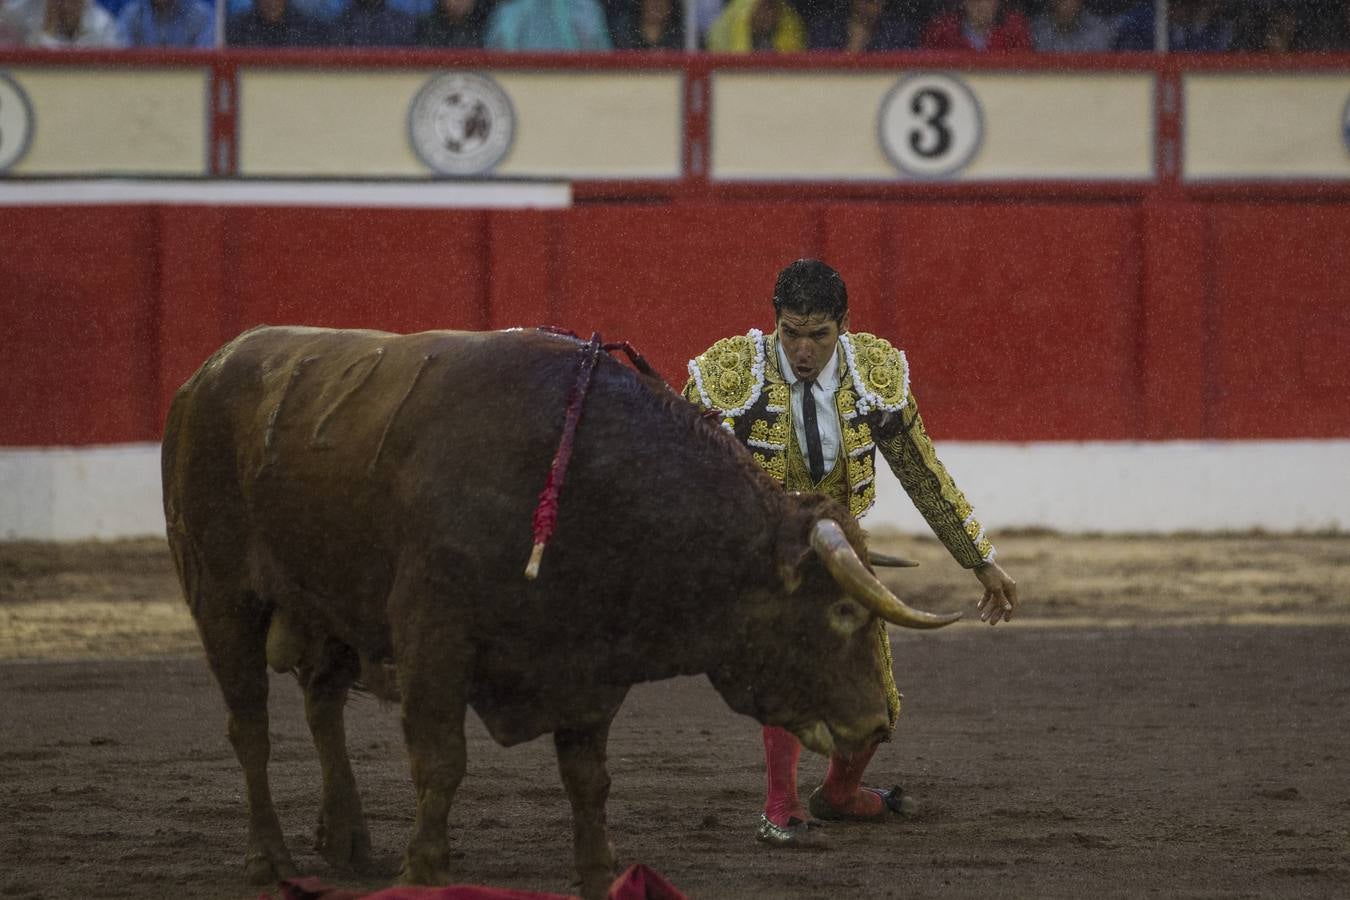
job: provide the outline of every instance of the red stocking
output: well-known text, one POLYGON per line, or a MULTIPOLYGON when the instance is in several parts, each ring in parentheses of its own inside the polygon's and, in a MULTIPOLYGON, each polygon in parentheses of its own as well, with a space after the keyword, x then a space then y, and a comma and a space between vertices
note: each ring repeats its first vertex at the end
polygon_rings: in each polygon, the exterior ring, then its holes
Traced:
POLYGON ((874 816, 881 812, 882 801, 879 795, 873 791, 860 789, 864 772, 879 745, 875 743, 852 754, 846 755, 836 750, 831 756, 823 790, 826 801, 837 811, 851 815, 874 816))
POLYGON ((798 797, 797 786, 797 768, 802 744, 788 731, 778 727, 764 726, 762 732, 766 762, 766 797, 764 813, 775 825, 786 826, 790 818, 795 817, 804 821, 809 818, 798 797))

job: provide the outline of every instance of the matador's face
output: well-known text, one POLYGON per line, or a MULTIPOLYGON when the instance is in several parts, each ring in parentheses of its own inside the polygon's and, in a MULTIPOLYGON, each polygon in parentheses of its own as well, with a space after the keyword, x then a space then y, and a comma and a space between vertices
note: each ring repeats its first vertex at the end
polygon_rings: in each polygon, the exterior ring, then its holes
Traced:
POLYGON ((805 380, 815 380, 834 354, 840 334, 848 330, 848 313, 838 322, 825 313, 804 315, 784 309, 777 318, 777 333, 785 354, 797 378, 805 380))

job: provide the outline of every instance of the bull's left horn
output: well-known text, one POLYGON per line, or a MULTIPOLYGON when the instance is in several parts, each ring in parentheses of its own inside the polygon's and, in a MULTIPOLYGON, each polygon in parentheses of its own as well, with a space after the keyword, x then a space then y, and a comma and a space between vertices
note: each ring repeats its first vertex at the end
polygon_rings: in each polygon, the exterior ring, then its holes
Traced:
POLYGON ((874 567, 918 567, 920 563, 910 559, 879 552, 869 549, 868 554, 868 561, 874 567))
POLYGON ((916 628, 937 628, 956 622, 962 617, 962 613, 936 614, 913 609, 894 595, 869 571, 850 544, 840 525, 831 519, 821 519, 814 524, 811 537, 812 547, 835 579, 852 597, 886 621, 903 627, 916 628))

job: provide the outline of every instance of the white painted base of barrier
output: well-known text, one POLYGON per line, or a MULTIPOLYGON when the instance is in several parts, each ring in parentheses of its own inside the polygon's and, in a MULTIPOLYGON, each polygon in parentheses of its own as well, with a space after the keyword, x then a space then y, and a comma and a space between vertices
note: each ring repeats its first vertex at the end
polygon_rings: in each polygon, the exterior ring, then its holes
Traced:
MULTIPOLYGON (((1042 443, 1023 444, 942 442, 940 454, 996 541, 999 529, 1037 527, 1076 531, 1156 533, 1261 529, 1277 532, 1350 528, 1350 440, 1319 441, 1042 443)), ((101 539, 164 534, 157 444, 131 444, 105 447, 0 449, 0 540, 58 540, 101 539)), ((863 522, 867 528, 922 532, 928 529, 883 463, 878 468, 878 502, 863 522)))
POLYGON ((0 449, 0 540, 62 540, 101 539, 164 534, 158 443, 146 443, 91 447, 0 449))

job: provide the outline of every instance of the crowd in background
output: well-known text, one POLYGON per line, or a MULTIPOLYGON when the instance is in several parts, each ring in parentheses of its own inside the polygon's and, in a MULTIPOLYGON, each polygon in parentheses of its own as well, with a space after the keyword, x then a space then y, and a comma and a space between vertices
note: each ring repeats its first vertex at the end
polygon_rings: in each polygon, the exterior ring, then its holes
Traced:
MULTIPOLYGON (((1158 33, 1155 0, 220 0, 224 34, 217 36, 217 9, 203 0, 0 0, 0 46, 71 47, 157 47, 272 46, 481 48, 512 51, 678 50, 691 46, 715 52, 792 52, 808 50, 875 52, 927 49, 972 51, 1110 52, 1154 50, 1158 33), (697 30, 693 40, 686 40, 687 21, 697 30)), ((1172 52, 1350 52, 1350 0, 1169 0, 1165 49, 1172 52)))

